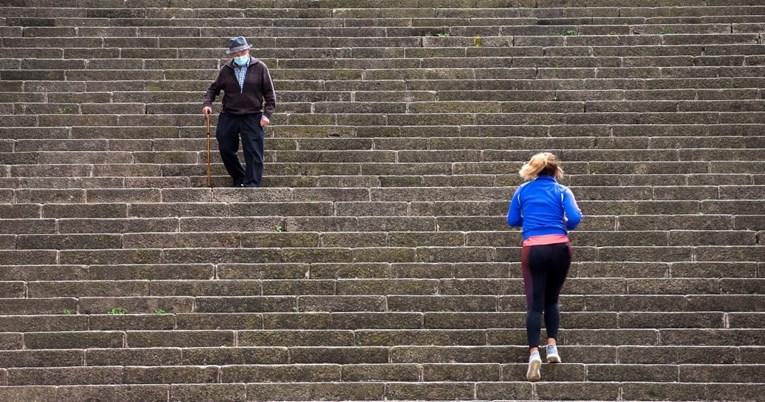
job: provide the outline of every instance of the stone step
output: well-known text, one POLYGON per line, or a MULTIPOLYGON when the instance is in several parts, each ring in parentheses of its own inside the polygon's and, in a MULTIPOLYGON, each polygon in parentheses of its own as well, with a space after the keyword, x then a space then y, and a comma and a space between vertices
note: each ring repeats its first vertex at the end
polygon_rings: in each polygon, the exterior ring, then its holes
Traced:
MULTIPOLYGON (((499 385, 499 381, 519 381, 524 378, 525 364, 438 364, 410 365, 388 364, 377 367, 331 364, 325 366, 314 364, 282 365, 166 366, 162 367, 110 366, 71 368, 11 368, 7 370, 9 386, 30 385, 136 384, 235 383, 248 382, 247 387, 256 386, 250 382, 275 381, 282 387, 271 390, 284 393, 297 385, 299 381, 329 381, 335 388, 342 384, 346 392, 369 398, 369 394, 353 392, 354 388, 369 392, 370 385, 377 389, 381 401, 383 389, 412 386, 419 391, 430 385, 443 396, 472 395, 477 381, 492 381, 499 385), (360 376, 371 377, 367 381, 399 381, 395 384, 381 383, 360 384, 344 378, 360 376), (456 390, 448 385, 458 386, 469 393, 451 394, 456 390), (400 371, 391 380, 392 370, 400 371), (474 381, 463 383, 451 383, 451 381, 474 381), (422 384, 412 384, 421 378, 422 384), (61 375, 70 372, 70 377, 61 375)), ((757 365, 732 366, 728 365, 627 365, 601 364, 581 365, 562 364, 544 367, 553 382, 561 381, 560 385, 577 384, 578 380, 615 386, 617 395, 619 390, 618 381, 636 381, 647 380, 658 383, 699 382, 699 378, 711 379, 711 382, 728 383, 737 376, 748 383, 762 373, 757 365)), ((402 396, 395 393, 389 396, 396 398, 402 396)), ((520 384, 529 386, 528 382, 520 384)))
MULTIPOLYGON (((212 233, 184 231, 185 221, 181 221, 181 233, 132 233, 91 235, 87 234, 34 234, 0 235, 0 249, 11 250, 55 249, 60 250, 83 249, 120 248, 130 249, 156 246, 171 248, 302 247, 339 246, 356 232, 319 232, 303 231, 301 226, 308 218, 288 218, 285 224, 273 226, 290 231, 286 233, 268 233, 252 231, 219 231, 212 233)), ((396 232, 390 229, 384 233, 369 233, 383 229, 374 227, 376 224, 393 226, 396 221, 386 218, 351 219, 359 228, 355 244, 370 247, 441 246, 485 246, 520 243, 520 234, 516 232, 500 231, 490 232, 491 226, 485 228, 486 232, 473 233, 451 232, 447 229, 470 228, 470 221, 481 217, 466 217, 465 219, 451 218, 442 220, 429 218, 423 221, 447 227, 436 232, 436 227, 428 228, 413 218, 398 219, 410 226, 409 231, 396 232)), ((673 246, 692 245, 696 246, 715 245, 758 245, 757 230, 716 230, 696 231, 692 230, 652 231, 592 231, 585 227, 571 237, 576 246, 673 246)), ((190 218, 188 225, 192 226, 194 221, 209 222, 203 218, 190 218)), ((224 223, 231 223, 230 218, 218 217, 224 223)), ((221 229, 213 226, 211 230, 221 229)), ((311 229, 311 223, 305 223, 311 229)), ((503 217, 496 217, 497 222, 503 217)))
MULTIPOLYGON (((333 216, 445 216, 492 217, 503 218, 509 201, 445 201, 423 202, 393 201, 388 202, 372 201, 336 201, 328 200, 306 203, 302 200, 278 202, 260 201, 243 202, 231 200, 227 201, 194 202, 168 201, 157 203, 140 202, 132 203, 104 203, 94 202, 85 204, 67 203, 32 203, 0 204, 0 210, 7 219, 56 219, 79 218, 99 219, 110 218, 207 217, 276 216, 289 217, 333 216)), ((760 199, 750 200, 693 200, 689 201, 661 200, 579 200, 578 204, 590 217, 603 216, 618 216, 624 224, 625 215, 638 215, 655 217, 659 215, 707 215, 710 219, 716 215, 753 215, 761 210, 764 201, 760 199)), ((647 223, 635 222, 632 230, 647 230, 638 225, 647 223)), ((695 229, 690 226, 684 229, 691 230, 695 229)), ((665 231, 667 226, 658 228, 665 231)))
MULTIPOLYGON (((451 126, 440 125, 430 126, 386 126, 373 128, 335 125, 331 122, 313 125, 283 124, 266 130, 266 138, 277 145, 282 142, 297 141, 308 139, 329 144, 346 141, 372 141, 374 149, 398 149, 409 143, 425 148, 424 141, 431 143, 445 143, 457 141, 443 138, 456 137, 472 140, 476 137, 485 141, 513 141, 506 138, 514 138, 530 144, 544 136, 551 141, 572 141, 560 139, 574 137, 583 139, 589 148, 667 148, 669 139, 664 137, 673 137, 677 140, 676 145, 709 141, 704 137, 743 137, 745 141, 753 141, 758 148, 761 135, 752 135, 762 128, 763 124, 716 124, 712 125, 690 124, 674 125, 670 124, 634 125, 605 124, 579 125, 487 125, 479 126, 462 124, 451 126), (403 141, 398 137, 406 137, 414 141, 403 141)), ((201 150, 200 144, 204 144, 205 128, 197 121, 189 121, 187 125, 170 127, 164 119, 155 119, 158 125, 133 127, 113 125, 109 126, 41 127, 0 127, 0 141, 6 153, 14 149, 10 144, 38 140, 41 134, 49 135, 50 141, 87 139, 99 150, 146 150, 168 151, 173 149, 172 145, 182 139, 196 144, 187 149, 201 150), (153 133, 151 138, 141 137, 147 133, 153 133)), ((18 123, 26 116, 3 115, 3 119, 18 123)), ((97 165, 98 172, 109 172, 105 165, 97 165)), ((150 170, 149 166, 136 166, 150 170)), ((128 171, 120 175, 132 175, 128 171)), ((736 144, 738 140, 726 142, 736 144)), ((212 120, 216 124, 217 115, 212 120)), ((716 147, 724 144, 711 144, 716 147)))
MULTIPOLYGON (((494 352, 508 355, 506 359, 471 363, 463 362, 455 363, 430 361, 424 362, 411 361, 395 362, 380 361, 383 356, 396 355, 400 347, 361 346, 321 347, 290 346, 265 347, 236 346, 223 348, 205 347, 189 347, 183 349, 164 347, 117 349, 76 349, 54 350, 37 349, 18 351, 14 350, 0 351, 0 363, 5 369, 58 368, 70 367, 139 366, 149 367, 166 366, 217 366, 225 370, 237 365, 301 365, 321 363, 321 359, 327 359, 326 364, 341 364, 347 381, 358 381, 361 368, 366 371, 364 380, 391 380, 392 370, 410 374, 403 375, 399 381, 438 381, 446 378, 435 379, 439 371, 443 377, 448 371, 455 371, 452 375, 466 375, 476 381, 475 374, 481 372, 486 376, 493 367, 497 376, 482 378, 487 381, 499 381, 499 371, 507 369, 514 372, 522 365, 510 363, 523 358, 523 347, 495 347, 494 352), (423 377, 411 374, 424 370, 428 374, 423 377), (479 371, 470 375, 468 363, 479 371)), ((657 365, 668 366, 673 365, 682 370, 703 364, 722 375, 724 368, 733 369, 739 359, 744 361, 744 367, 754 369, 752 355, 762 354, 762 347, 737 347, 699 346, 682 349, 671 346, 632 346, 602 347, 598 352, 591 346, 564 345, 561 349, 565 355, 578 356, 588 353, 602 353, 603 357, 588 364, 563 364, 546 367, 546 379, 554 381, 574 381, 582 376, 570 372, 573 368, 581 369, 585 368, 602 369, 602 365, 622 364, 637 370, 648 369, 657 365), (648 356, 655 357, 655 361, 645 361, 648 356)), ((130 332, 128 336, 135 334, 137 340, 142 334, 130 332)), ((421 331, 424 336, 430 338, 428 331, 421 331)))
MULTIPOLYGON (((663 78, 641 79, 637 78, 541 79, 474 79, 473 76, 457 81, 436 77, 429 79, 403 79, 327 80, 320 76, 332 70, 320 70, 315 77, 296 76, 287 81, 280 81, 280 91, 374 91, 382 88, 386 91, 494 91, 500 88, 505 91, 555 91, 564 88, 580 96, 590 91, 616 91, 631 90, 644 91, 690 89, 704 91, 730 89, 756 89, 762 85, 763 78, 751 77, 733 79, 729 77, 663 78)), ((5 85, 15 86, 15 90, 21 90, 22 86, 29 92, 52 91, 83 92, 87 83, 90 91, 130 91, 199 90, 208 86, 210 73, 196 80, 180 81, 155 80, 135 81, 125 80, 107 81, 103 80, 79 81, 18 81, 4 80, 5 85)), ((200 125, 199 110, 194 110, 194 116, 166 114, 164 125, 200 125)), ((147 117, 158 121, 160 116, 147 116, 143 118, 131 116, 122 119, 120 124, 127 126, 141 126, 140 122, 147 117)), ((31 119, 28 124, 21 120, 16 125, 31 126, 45 126, 52 116, 42 116, 39 121, 31 119)), ((120 116, 102 116, 94 115, 89 118, 94 120, 98 118, 106 122, 99 125, 116 125, 120 116)), ((697 69, 709 73, 722 69, 733 72, 729 66, 728 67, 697 69)), ((61 111, 56 118, 71 118, 69 111, 61 111)), ((82 124, 69 123, 61 125, 77 126, 82 124)), ((588 99, 574 97, 569 100, 584 100, 588 99)), ((326 124, 314 120, 311 124, 326 124)))
MULTIPOLYGON (((152 314, 159 309, 171 313, 286 313, 299 311, 311 313, 366 312, 430 312, 443 315, 432 316, 427 328, 456 329, 505 328, 507 320, 500 311, 523 311, 525 307, 525 295, 451 295, 447 296, 381 295, 298 295, 233 297, 217 296, 148 296, 124 297, 34 298, 4 298, 0 312, 1 316, 32 315, 103 314, 117 308, 139 314, 152 314)), ((765 298, 755 294, 730 294, 654 295, 649 294, 617 295, 564 295, 560 298, 566 306, 565 312, 673 312, 677 311, 743 313, 761 308, 765 298)), ((752 325, 752 318, 743 321, 742 327, 747 328, 752 325)), ((752 340, 726 340, 730 342, 752 342, 752 340)), ((620 339, 620 330, 614 330, 613 335, 620 339)), ((715 335, 704 331, 705 335, 715 335)))
MULTIPOLYGON (((411 63, 437 58, 465 59, 483 57, 538 57, 551 56, 628 57, 631 63, 639 62, 637 55, 657 59, 684 56, 701 60, 714 61, 715 57, 729 56, 740 65, 745 61, 749 64, 760 64, 756 56, 763 55, 762 47, 756 44, 694 45, 636 44, 631 46, 605 45, 594 46, 588 45, 579 46, 553 43, 506 47, 474 46, 468 43, 454 43, 453 48, 447 44, 438 47, 400 48, 395 51, 385 47, 341 48, 306 48, 285 46, 268 48, 258 47, 253 50, 258 56, 271 62, 296 58, 320 60, 328 57, 345 63, 349 59, 354 59, 361 63, 386 59, 389 63, 407 60, 411 63)), ((128 47, 91 49, 68 48, 46 48, 46 56, 57 65, 94 68, 106 66, 115 59, 119 59, 122 66, 137 68, 170 68, 176 66, 170 62, 180 56, 166 49, 132 48, 128 47)), ((194 65, 202 69, 215 70, 223 60, 220 49, 189 48, 177 50, 194 65)), ((50 68, 34 60, 39 56, 39 48, 22 48, 9 46, 0 49, 0 56, 9 60, 7 65, 12 66, 11 60, 18 66, 24 63, 24 68, 50 68)))
MULTIPOLYGON (((47 250, 0 250, 0 265, 75 264, 96 265, 118 260, 126 264, 186 264, 198 262, 201 255, 207 255, 210 260, 219 263, 310 263, 314 262, 339 263, 350 261, 359 262, 399 262, 418 263, 458 261, 463 262, 500 262, 512 259, 517 261, 520 257, 520 248, 511 248, 479 246, 446 247, 435 246, 431 247, 369 247, 347 248, 343 247, 307 248, 270 248, 254 247, 230 249, 200 248, 103 249, 47 250)), ((583 261, 593 261, 610 262, 622 260, 640 262, 689 262, 696 258, 712 261, 725 260, 747 262, 756 261, 759 253, 757 245, 720 246, 716 245, 696 246, 628 246, 578 247, 578 260, 583 261)), ((94 229, 87 232, 94 232, 100 229, 94 229)))
MULTIPOLYGON (((605 46, 632 45, 682 45, 759 44, 759 32, 741 33, 654 34, 636 35, 626 34, 608 35, 604 32, 597 35, 577 35, 576 26, 511 26, 502 28, 501 32, 480 36, 480 46, 498 47, 513 46, 605 46)), ((367 36, 349 37, 342 34, 336 35, 321 29, 316 29, 303 32, 312 36, 273 36, 262 36, 258 38, 258 46, 265 48, 303 47, 307 48, 382 47, 402 48, 425 47, 475 47, 475 34, 467 33, 446 37, 431 36, 433 32, 399 32, 397 36, 367 36)), ((71 37, 63 36, 41 37, 22 37, 20 27, 17 36, 3 37, 3 45, 10 48, 76 48, 81 47, 104 48, 135 48, 178 49, 191 48, 216 49, 220 56, 220 39, 213 37, 146 37, 142 38, 130 37, 71 37)), ((432 27, 418 30, 432 31, 432 27)))
POLYGON ((11 2, 4 8, 10 11, 9 16, 55 17, 70 16, 101 18, 122 18, 135 17, 158 18, 241 18, 328 18, 332 17, 381 19, 390 18, 432 17, 437 18, 472 17, 587 17, 633 15, 659 16, 680 15, 698 16, 713 15, 749 15, 754 10, 762 10, 760 3, 752 0, 717 0, 710 2, 691 0, 680 1, 669 4, 635 4, 625 0, 616 1, 600 0, 586 4, 580 2, 563 6, 551 0, 533 1, 482 1, 475 4, 462 1, 425 1, 409 0, 394 7, 386 7, 378 1, 368 0, 360 2, 325 0, 310 5, 293 2, 258 1, 251 4, 238 2, 225 9, 211 1, 204 2, 185 0, 168 7, 158 7, 154 4, 143 2, 124 4, 116 1, 91 3, 86 6, 72 2, 53 5, 44 1, 11 2), (20 11, 25 7, 33 7, 32 12, 26 15, 20 11))
MULTIPOLYGON (((297 202, 333 201, 376 202, 395 202, 488 201, 509 200, 512 195, 512 187, 495 188, 467 186, 456 188, 402 187, 357 188, 321 188, 317 187, 244 189, 238 188, 197 188, 71 189, 7 189, 0 192, 3 203, 63 203, 78 204, 87 202, 98 204, 102 203, 211 202, 297 202)), ((678 187, 679 186, 626 186, 619 188, 600 186, 573 186, 578 200, 599 201, 607 200, 670 201, 758 200, 763 186, 747 186, 743 192, 740 186, 699 185, 678 187)))
POLYGON ((228 28, 193 26, 198 20, 177 21, 176 24, 187 24, 192 26, 168 27, 166 19, 153 20, 144 18, 111 20, 114 26, 100 26, 90 27, 87 20, 58 18, 53 21, 54 26, 40 26, 34 24, 50 22, 37 19, 6 18, 5 37, 40 37, 65 38, 69 37, 102 38, 108 43, 115 43, 108 38, 136 37, 162 41, 169 38, 199 38, 205 46, 211 42, 200 38, 224 37, 235 31, 247 37, 261 38, 310 37, 350 38, 359 37, 427 37, 447 38, 474 35, 480 35, 484 38, 499 36, 608 35, 688 35, 760 33, 765 15, 760 15, 756 22, 731 23, 728 17, 722 23, 693 22, 681 17, 664 17, 657 20, 634 17, 593 18, 589 17, 539 20, 518 18, 485 20, 479 19, 412 19, 395 21, 377 20, 377 26, 368 26, 364 21, 340 19, 311 20, 315 26, 298 25, 298 20, 290 20, 288 24, 270 25, 256 25, 258 20, 240 19, 227 19, 215 20, 216 24, 227 24, 228 28))
MULTIPOLYGON (((360 370, 354 378, 360 378, 357 382, 340 383, 302 382, 288 383, 262 382, 242 384, 207 384, 198 383, 154 385, 63 385, 11 386, 0 388, 0 395, 11 400, 36 399, 42 402, 54 402, 60 400, 76 400, 92 398, 108 398, 126 401, 165 401, 181 399, 204 399, 212 397, 235 401, 271 399, 276 400, 441 400, 456 397, 466 400, 477 398, 483 400, 503 399, 510 395, 516 400, 534 400, 538 398, 554 398, 562 392, 574 399, 599 400, 617 400, 622 394, 628 400, 676 399, 681 398, 706 399, 753 400, 760 394, 760 384, 740 384, 685 382, 666 383, 648 382, 560 382, 554 381, 535 384, 521 382, 522 376, 515 382, 442 382, 414 384, 397 381, 385 382, 363 382, 367 372, 396 372, 395 366, 387 371, 384 367, 372 367, 360 370)), ((396 381, 395 374, 389 377, 396 381)))
MULTIPOLYGON (((403 187, 481 187, 514 186, 520 184, 521 180, 516 174, 452 174, 447 171, 445 175, 417 175, 417 170, 400 166, 390 166, 383 172, 384 167, 374 166, 379 175, 339 175, 332 171, 329 176, 285 175, 270 175, 264 179, 261 188, 305 188, 328 187, 354 188, 403 187), (401 176, 391 176, 398 171, 403 171, 401 176)), ((77 189, 81 188, 96 189, 141 189, 149 187, 167 189, 180 189, 192 187, 208 187, 206 173, 201 165, 178 167, 166 166, 174 177, 147 177, 133 178, 111 177, 96 178, 92 177, 34 177, 0 178, 0 185, 7 189, 77 189)), ((749 185, 762 183, 765 175, 738 174, 732 173, 708 174, 701 173, 663 174, 658 173, 647 175, 638 173, 645 165, 630 167, 622 167, 623 174, 611 174, 567 175, 566 184, 574 187, 585 186, 660 186, 673 185, 687 187, 690 192, 694 186, 717 185, 749 185)), ((221 165, 213 164, 212 188, 228 187, 231 185, 231 179, 225 173, 221 165)), ((417 167, 425 173, 437 167, 417 167)), ((450 169, 442 165, 440 169, 450 169)), ((348 168, 358 170, 358 166, 348 168)), ((590 211, 598 213, 598 209, 590 211)))
MULTIPOLYGON (((461 320, 467 313, 394 312, 328 313, 315 312, 309 313, 156 313, 147 312, 145 314, 105 315, 99 314, 0 316, 4 333, 26 333, 72 331, 145 331, 144 335, 157 331, 177 330, 182 334, 189 331, 242 330, 266 330, 297 334, 301 331, 362 330, 356 339, 369 341, 356 346, 370 346, 369 342, 383 342, 375 346, 392 346, 394 340, 402 341, 406 339, 424 345, 434 342, 440 344, 460 337, 472 345, 483 345, 488 332, 498 330, 465 326, 455 330, 437 326, 450 316, 461 320), (413 340, 419 333, 424 339, 413 340), (435 323, 436 327, 430 327, 431 319, 435 323)), ((605 312, 564 312, 563 317, 573 325, 562 331, 568 336, 579 338, 587 332, 604 333, 608 331, 594 320, 601 318, 614 325, 613 333, 620 329, 653 331, 674 328, 722 328, 726 324, 731 329, 762 328, 763 314, 729 312, 671 313, 638 312, 616 313, 616 318, 605 312)), ((681 362, 700 362, 707 355, 693 352, 695 347, 686 345, 687 355, 680 347, 666 346, 676 348, 671 354, 652 353, 646 356, 639 353, 640 346, 622 348, 626 353, 619 353, 621 362, 643 363, 652 362, 676 363, 681 362)), ((507 333, 522 338, 525 329, 520 327, 525 319, 525 312, 491 313, 476 311, 474 315, 487 316, 486 322, 507 333)), ((709 362, 728 363, 748 360, 733 353, 715 357, 709 362)), ((644 331, 636 331, 635 335, 648 334, 644 331)), ((6 356, 22 353, 0 353, 6 356)), ((517 343, 524 344, 521 338, 517 343)), ((652 352, 646 346, 645 351, 652 352)))
MULTIPOLYGON (((730 101, 759 100, 760 96, 757 88, 752 89, 688 90, 631 90, 575 91, 560 90, 518 91, 495 90, 491 91, 411 91, 404 93, 392 91, 280 91, 277 95, 278 103, 321 102, 346 102, 355 103, 378 102, 402 102, 411 103, 463 101, 482 102, 495 101, 500 104, 528 104, 533 105, 537 102, 548 104, 552 101, 558 103, 584 102, 594 104, 631 104, 653 100, 687 105, 696 104, 712 104, 717 101, 730 101), (507 99, 518 99, 512 103, 508 103, 507 99)), ((39 103, 62 104, 59 109, 68 108, 73 112, 81 113, 80 104, 109 103, 113 99, 115 103, 159 104, 164 103, 182 103, 198 97, 198 92, 184 91, 164 91, 160 93, 147 91, 117 91, 112 93, 102 92, 82 92, 72 93, 48 92, 47 95, 39 92, 0 92, 2 103, 39 103)), ((155 130, 160 139, 164 133, 155 130)), ((162 129, 173 132, 169 126, 162 129)))
POLYGON ((654 4, 637 6, 633 4, 623 7, 612 4, 597 6, 580 4, 568 7, 550 4, 516 4, 511 7, 474 7, 466 4, 461 7, 452 7, 439 3, 437 7, 393 8, 378 4, 371 8, 300 8, 298 4, 290 4, 294 7, 262 7, 258 9, 248 8, 187 8, 173 7, 161 8, 147 7, 137 8, 53 7, 48 4, 32 8, 16 7, 12 4, 3 8, 13 25, 42 26, 65 26, 67 21, 77 22, 74 26, 109 26, 108 20, 112 20, 114 25, 141 27, 167 26, 215 27, 221 25, 212 23, 212 18, 229 22, 255 22, 251 26, 263 27, 299 25, 294 20, 304 20, 308 26, 385 26, 452 25, 456 22, 493 26, 516 20, 528 20, 542 25, 557 21, 568 20, 598 21, 603 19, 624 18, 646 21, 682 20, 691 23, 713 20, 722 16, 754 16, 765 14, 765 9, 755 2, 747 5, 712 5, 654 4))
MULTIPOLYGON (((15 282, 70 280, 106 281, 117 280, 209 280, 215 278, 233 280, 239 279, 282 280, 313 279, 346 279, 363 278, 374 279, 397 278, 521 278, 520 263, 516 261, 506 262, 440 262, 436 263, 376 262, 355 264, 351 262, 337 263, 323 263, 319 262, 276 264, 207 264, 191 263, 187 264, 99 265, 77 265, 55 264, 47 265, 5 265, 0 273, 2 281, 15 282)), ((732 283, 741 278, 757 278, 759 265, 755 262, 619 262, 573 261, 570 274, 571 278, 695 278, 720 280, 730 278, 732 283)))
MULTIPOLYGON (((490 294, 500 289, 504 294, 517 295, 523 294, 523 282, 521 278, 507 279, 466 280, 440 279, 407 279, 319 280, 315 279, 297 280, 224 280, 148 281, 144 280, 108 281, 5 282, 1 295, 6 298, 31 298, 96 297, 185 296, 227 296, 236 297, 298 295, 428 295, 477 295, 487 293, 476 288, 484 285, 490 294)), ((723 280, 713 279, 665 279, 571 278, 567 283, 567 295, 628 294, 757 294, 765 288, 765 280, 749 279, 744 280, 732 279, 723 280)), ((416 297, 415 299, 433 299, 436 303, 441 297, 416 297)), ((486 307, 493 309, 495 303, 487 303, 486 307)))
MULTIPOLYGON (((730 100, 696 101, 681 100, 601 101, 555 101, 513 102, 491 101, 450 101, 444 100, 424 102, 351 102, 346 101, 334 102, 323 101, 307 102, 284 102, 280 104, 288 115, 312 114, 317 115, 331 113, 354 113, 396 115, 400 114, 471 113, 479 114, 490 113, 512 114, 521 113, 527 114, 540 113, 546 110, 550 113, 565 113, 569 114, 622 112, 627 113, 682 113, 703 111, 723 113, 738 112, 765 112, 765 102, 756 98, 738 101, 730 100)), ((112 111, 123 115, 158 114, 160 110, 176 111, 185 110, 190 113, 200 107, 198 103, 192 102, 184 102, 144 103, 106 103, 102 104, 80 103, 15 103, 10 107, 9 114, 55 114, 62 110, 69 110, 70 114, 97 115, 112 111)))
MULTIPOLYGON (((397 62, 358 61, 352 58, 346 61, 300 60, 278 60, 272 75, 275 82, 284 81, 311 80, 340 80, 346 87, 351 83, 384 80, 434 80, 453 79, 471 83, 476 81, 516 79, 518 85, 528 80, 541 80, 543 84, 562 79, 596 79, 601 80, 620 79, 635 83, 632 87, 645 85, 648 78, 671 79, 675 77, 692 76, 701 78, 750 77, 756 78, 761 76, 764 69, 760 56, 743 57, 720 57, 700 58, 677 56, 654 58, 639 57, 627 58, 614 56, 602 57, 563 57, 487 58, 470 58, 468 62, 451 58, 424 60, 401 59, 397 62)), ((138 62, 133 69, 30 69, 8 68, 0 70, 0 78, 7 81, 15 81, 27 79, 45 81, 69 81, 78 82, 114 80, 119 81, 151 81, 191 79, 200 81, 215 75, 215 69, 143 69, 138 62)), ((551 89, 547 87, 531 87, 517 86, 503 89, 551 89)), ((90 114, 100 114, 95 103, 87 109, 90 114)), ((692 88, 706 88, 701 80, 692 88)), ((286 86, 284 90, 295 90, 301 87, 286 86)), ((431 89, 411 86, 416 90, 431 89)), ((123 108, 130 110, 131 105, 127 103, 123 108)), ((115 91, 121 88, 111 86, 115 91)), ((601 89, 622 89, 617 87, 601 89)))
MULTIPOLYGON (((440 136, 460 136, 460 130, 467 130, 471 136, 478 136, 483 129, 494 131, 493 136, 503 136, 496 132, 498 126, 507 125, 505 136, 511 130, 521 130, 524 125, 547 127, 569 126, 566 130, 588 129, 599 125, 598 130, 609 130, 610 124, 623 135, 631 135, 652 130, 654 125, 666 128, 664 135, 671 135, 688 127, 693 130, 697 124, 707 124, 710 131, 735 129, 744 131, 762 126, 765 122, 762 112, 642 112, 557 113, 552 114, 536 113, 483 113, 371 114, 366 113, 346 114, 326 114, 294 113, 274 117, 274 125, 305 126, 314 123, 327 128, 317 130, 313 138, 329 131, 331 136, 338 137, 344 132, 360 137, 400 137, 407 133, 429 130, 440 136)), ((32 126, 37 118, 41 127, 79 126, 75 130, 91 131, 85 135, 97 139, 109 137, 92 130, 85 126, 119 126, 117 115, 0 115, 5 120, 19 123, 16 127, 32 126)), ((132 123, 141 126, 153 125, 164 126, 168 124, 168 116, 128 115, 118 117, 123 120, 136 120, 132 123)), ((205 138, 205 129, 199 126, 199 117, 187 115, 177 117, 177 124, 200 128, 188 129, 196 138, 205 138)), ((45 163, 55 163, 54 157, 45 163)), ((20 128, 9 132, 24 131, 20 128)), ((23 136, 28 137, 34 130, 23 136)))

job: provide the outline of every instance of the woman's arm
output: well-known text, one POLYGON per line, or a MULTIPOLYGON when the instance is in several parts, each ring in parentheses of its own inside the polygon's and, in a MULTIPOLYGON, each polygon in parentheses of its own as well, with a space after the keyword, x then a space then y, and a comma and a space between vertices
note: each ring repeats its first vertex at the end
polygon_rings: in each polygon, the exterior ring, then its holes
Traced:
POLYGON ((566 189, 566 190, 563 194, 563 205, 565 213, 567 218, 566 223, 566 229, 571 230, 575 229, 577 225, 581 222, 582 214, 580 209, 577 204, 574 196, 570 189, 566 189))
POLYGON ((518 188, 512 198, 509 208, 507 218, 507 224, 512 227, 521 227, 523 223, 523 219, 521 213, 520 192, 520 188, 518 188))

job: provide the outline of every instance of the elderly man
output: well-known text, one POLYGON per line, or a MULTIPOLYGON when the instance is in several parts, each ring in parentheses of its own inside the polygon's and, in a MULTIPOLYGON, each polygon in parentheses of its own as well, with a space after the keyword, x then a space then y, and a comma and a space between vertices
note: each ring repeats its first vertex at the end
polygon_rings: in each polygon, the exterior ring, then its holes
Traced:
POLYGON ((212 103, 223 89, 222 110, 219 116, 216 135, 222 160, 228 173, 233 178, 233 187, 259 187, 262 183, 264 144, 264 129, 269 123, 276 106, 274 87, 267 65, 249 55, 250 45, 243 36, 230 38, 226 53, 232 57, 220 70, 216 79, 208 88, 203 103, 203 114, 208 115, 212 113, 212 103), (245 155, 246 169, 242 167, 238 155, 240 134, 245 155))

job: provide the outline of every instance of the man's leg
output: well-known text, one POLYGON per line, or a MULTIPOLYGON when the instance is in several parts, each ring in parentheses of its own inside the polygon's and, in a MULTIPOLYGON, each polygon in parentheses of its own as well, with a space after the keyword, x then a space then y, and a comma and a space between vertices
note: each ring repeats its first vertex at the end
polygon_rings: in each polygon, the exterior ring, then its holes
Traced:
POLYGON ((239 118, 220 114, 216 131, 216 138, 218 142, 221 158, 227 171, 232 178, 234 187, 242 185, 245 176, 245 172, 241 165, 239 158, 237 154, 239 146, 239 118))
POLYGON ((247 116, 242 118, 242 122, 240 127, 246 164, 244 183, 244 187, 259 187, 262 182, 263 171, 264 139, 264 131, 260 124, 261 114, 247 116))

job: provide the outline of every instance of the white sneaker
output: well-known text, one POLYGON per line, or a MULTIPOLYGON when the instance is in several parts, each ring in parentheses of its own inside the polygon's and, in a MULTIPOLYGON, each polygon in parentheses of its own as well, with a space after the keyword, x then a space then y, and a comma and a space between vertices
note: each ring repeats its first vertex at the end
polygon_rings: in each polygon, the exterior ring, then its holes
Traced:
POLYGON ((537 381, 541 379, 541 375, 540 370, 542 362, 540 356, 538 352, 534 352, 529 358, 529 364, 526 377, 530 381, 537 381))
POLYGON ((548 345, 546 351, 546 358, 549 363, 561 363, 561 359, 557 350, 557 349, 556 345, 548 345))

